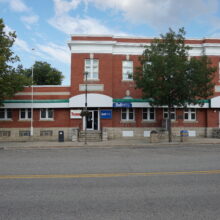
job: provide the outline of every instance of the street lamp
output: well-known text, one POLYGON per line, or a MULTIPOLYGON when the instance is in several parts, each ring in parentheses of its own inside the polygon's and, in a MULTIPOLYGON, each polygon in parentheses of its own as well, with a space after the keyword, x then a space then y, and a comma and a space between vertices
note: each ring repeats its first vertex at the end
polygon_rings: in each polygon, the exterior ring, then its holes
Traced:
POLYGON ((88 72, 86 72, 84 73, 85 77, 85 146, 87 143, 87 119, 88 115, 87 106, 87 80, 88 72))
MULTIPOLYGON (((32 138, 34 130, 33 125, 33 102, 34 98, 33 87, 34 79, 33 81, 34 71, 34 63, 32 66, 32 70, 31 75, 32 79, 31 94, 31 122, 30 135, 32 138)), ((32 48, 32 51, 34 51, 34 48, 32 48)))

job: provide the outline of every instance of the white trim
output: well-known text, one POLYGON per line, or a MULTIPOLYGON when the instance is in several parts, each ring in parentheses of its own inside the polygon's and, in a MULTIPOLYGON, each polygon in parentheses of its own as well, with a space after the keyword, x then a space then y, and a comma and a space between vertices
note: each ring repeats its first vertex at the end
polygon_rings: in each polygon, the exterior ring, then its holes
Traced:
MULTIPOLYGON (((113 105, 113 101, 112 97, 106 95, 93 93, 88 93, 87 96, 87 107, 112 107, 113 105)), ((82 94, 74 96, 69 99, 69 107, 72 108, 78 108, 85 107, 85 94, 82 94)))
POLYGON ((84 62, 84 70, 85 74, 87 71, 87 79, 86 76, 84 76, 84 80, 99 80, 99 60, 97 59, 93 59, 89 58, 91 59, 85 59, 84 62), (96 72, 94 70, 95 64, 94 64, 96 60, 97 64, 97 78, 94 77, 96 72), (89 70, 85 69, 89 66, 89 70), (89 60, 89 65, 87 65, 87 63, 89 60))
MULTIPOLYGON (((87 91, 104 91, 104 84, 87 84, 87 91)), ((79 87, 79 91, 85 91, 86 89, 86 84, 80 84, 79 87)))
POLYGON ((46 113, 46 117, 44 118, 43 119, 41 113, 42 109, 41 108, 40 111, 40 120, 42 121, 46 121, 44 120, 49 121, 53 121, 54 119, 54 109, 48 108, 45 109, 44 107, 43 110, 47 111, 44 113, 46 113), (49 117, 49 110, 52 110, 52 117, 49 117))
MULTIPOLYGON (((34 92, 33 95, 69 95, 72 93, 68 92, 34 92)), ((32 95, 32 93, 30 92, 19 92, 15 94, 15 96, 22 95, 32 95)))
MULTIPOLYGON (((119 35, 103 34, 70 34, 70 37, 95 37, 104 38, 102 37, 106 38, 106 37, 114 39, 141 39, 150 40, 154 39, 152 37, 142 36, 137 36, 123 35, 119 35)), ((219 38, 214 37, 210 37, 208 38, 187 38, 187 40, 198 40, 202 41, 209 40, 219 40, 219 38)), ((158 37, 158 39, 161 39, 161 37, 158 37)))
POLYGON ((2 108, 0 109, 4 111, 4 118, 0 118, 0 121, 9 121, 13 119, 12 110, 7 108, 2 108), (9 109, 11 112, 11 117, 8 117, 8 113, 9 109))
POLYGON ((184 109, 184 114, 183 118, 184 122, 195 122, 196 121, 196 109, 194 108, 186 108, 188 109, 184 109), (188 119, 185 119, 185 114, 188 114, 188 119), (192 114, 195 114, 195 119, 192 119, 192 114), (195 110, 193 113, 192 109, 194 109, 195 110))
POLYGON ((142 122, 155 122, 156 121, 156 117, 155 108, 153 107, 150 108, 142 108, 142 122), (147 112, 147 119, 145 119, 143 118, 144 110, 145 109, 147 110, 146 114, 147 112), (154 117, 154 119, 150 119, 151 109, 153 109, 154 113, 153 111, 154 117))
POLYGON ((28 118, 28 109, 30 109, 31 115, 32 113, 31 108, 21 108, 19 110, 19 120, 24 121, 31 120, 32 117, 28 118), (21 118, 21 110, 24 109, 25 111, 25 118, 21 118))
POLYGON ((212 98, 210 102, 211 104, 211 108, 220 108, 220 96, 215 96, 217 97, 212 98))
MULTIPOLYGON (((96 39, 98 40, 73 40, 68 42, 69 48, 70 46, 71 53, 92 53, 96 54, 100 53, 109 54, 114 54, 114 55, 118 54, 127 55, 127 54, 132 55, 140 55, 144 52, 145 46, 150 46, 150 43, 133 43, 127 42, 107 41, 103 41, 96 39)), ((209 56, 219 56, 220 54, 220 43, 203 43, 201 44, 185 44, 192 48, 189 52, 189 56, 200 56, 204 53, 209 56)))
MULTIPOLYGON (((33 85, 34 88, 39 88, 37 87, 41 88, 46 87, 46 88, 51 87, 62 87, 60 88, 64 87, 62 88, 70 87, 70 85, 33 85)), ((29 88, 31 86, 24 86, 25 88, 29 88)))
POLYGON ((121 122, 135 122, 135 109, 131 108, 121 108, 121 122), (133 117, 132 119, 129 119, 130 109, 132 111, 133 117), (123 119, 122 116, 123 113, 127 114, 126 115, 126 119, 123 119), (123 112, 123 109, 127 110, 125 111, 127 112, 123 112))
MULTIPOLYGON (((69 108, 69 103, 33 103, 33 108, 69 108)), ((4 106, 4 108, 16 109, 17 108, 31 108, 31 103, 5 103, 4 106)), ((0 108, 2 108, 1 106, 0 108)))

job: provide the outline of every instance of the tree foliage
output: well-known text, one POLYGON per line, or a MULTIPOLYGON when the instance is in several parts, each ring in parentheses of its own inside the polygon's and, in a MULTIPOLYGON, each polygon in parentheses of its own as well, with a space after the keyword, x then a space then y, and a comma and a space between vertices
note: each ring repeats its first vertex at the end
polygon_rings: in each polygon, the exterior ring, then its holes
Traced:
MULTIPOLYGON (((191 48, 185 44, 185 32, 183 27, 176 33, 170 28, 169 32, 163 35, 159 39, 155 38, 150 45, 146 47, 140 59, 140 65, 136 70, 134 77, 136 83, 136 87, 142 90, 143 94, 143 98, 147 98, 152 100, 151 104, 158 106, 168 106, 169 121, 170 123, 170 109, 175 106, 179 106, 186 107, 187 104, 196 104, 200 100, 207 98, 213 94, 213 75, 216 70, 216 68, 212 66, 211 61, 203 54, 199 57, 193 57, 189 60, 189 51, 191 48)), ((170 127, 170 140, 171 138, 171 125, 170 127)))
MULTIPOLYGON (((51 65, 46 62, 38 61, 37 60, 33 66, 33 80, 35 85, 61 85, 62 81, 64 77, 60 71, 52 67, 51 66, 51 65)), ((24 70, 24 75, 30 78, 32 77, 32 68, 29 68, 24 70)))
POLYGON ((22 66, 14 67, 14 62, 15 64, 18 60, 19 62, 19 57, 15 55, 11 48, 15 42, 16 36, 15 32, 9 32, 8 35, 5 31, 5 26, 3 20, 4 19, 0 19, 0 104, 1 106, 3 100, 7 98, 11 98, 16 92, 23 90, 23 87, 30 84, 30 80, 27 79, 22 73, 22 66))

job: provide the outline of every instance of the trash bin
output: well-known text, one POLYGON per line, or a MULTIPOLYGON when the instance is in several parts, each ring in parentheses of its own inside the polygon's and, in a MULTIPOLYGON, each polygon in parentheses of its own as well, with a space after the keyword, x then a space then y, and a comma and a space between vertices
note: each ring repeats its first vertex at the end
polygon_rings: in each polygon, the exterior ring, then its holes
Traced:
POLYGON ((158 143, 159 142, 158 133, 157 131, 153 130, 152 132, 151 130, 150 137, 150 142, 153 143, 158 143))
POLYGON ((58 141, 60 142, 64 142, 64 131, 58 131, 58 141))
POLYGON ((180 133, 180 138, 181 142, 186 142, 188 139, 189 134, 187 130, 181 130, 180 133))

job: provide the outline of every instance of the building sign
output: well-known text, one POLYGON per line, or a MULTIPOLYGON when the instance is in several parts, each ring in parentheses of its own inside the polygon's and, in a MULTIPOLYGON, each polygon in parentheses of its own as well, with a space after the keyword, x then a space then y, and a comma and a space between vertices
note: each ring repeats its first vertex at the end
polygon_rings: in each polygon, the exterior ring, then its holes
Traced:
POLYGON ((73 119, 81 119, 82 118, 80 114, 81 114, 81 110, 70 110, 70 118, 73 119))
POLYGON ((129 102, 115 102, 114 104, 113 102, 113 107, 126 108, 131 108, 132 106, 133 105, 129 102))
POLYGON ((112 119, 112 110, 100 110, 100 118, 103 119, 112 119))

